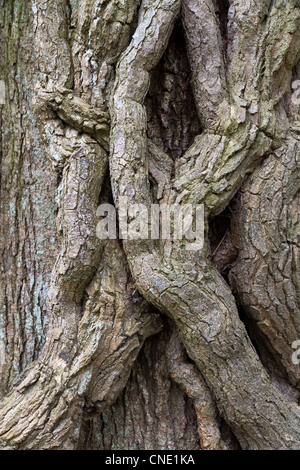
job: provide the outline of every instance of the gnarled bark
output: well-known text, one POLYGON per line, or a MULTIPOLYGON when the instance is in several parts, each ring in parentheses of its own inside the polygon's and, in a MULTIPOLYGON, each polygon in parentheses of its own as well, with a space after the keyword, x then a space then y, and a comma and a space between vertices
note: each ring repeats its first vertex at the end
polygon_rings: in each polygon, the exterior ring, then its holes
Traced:
POLYGON ((229 0, 229 12, 219 0, 150 0, 137 1, 67 0, 18 2, 0 2, 4 80, 6 84, 6 104, 1 110, 1 206, 0 363, 2 399, 0 403, 0 449, 153 448, 225 449, 237 448, 236 437, 243 449, 298 449, 300 444, 299 405, 273 383, 241 319, 232 289, 249 317, 265 335, 259 339, 286 372, 290 389, 299 387, 299 367, 291 362, 292 343, 299 338, 298 265, 298 215, 299 117, 289 95, 291 80, 298 77, 300 8, 297 0, 253 1, 229 0), (204 249, 190 252, 184 240, 99 240, 96 234, 98 203, 114 201, 117 211, 121 197, 126 197, 129 204, 204 204, 206 219, 204 249), (234 242, 238 257, 230 274, 231 288, 212 264, 208 235, 210 222, 228 206, 237 193, 237 212, 215 251, 234 242))

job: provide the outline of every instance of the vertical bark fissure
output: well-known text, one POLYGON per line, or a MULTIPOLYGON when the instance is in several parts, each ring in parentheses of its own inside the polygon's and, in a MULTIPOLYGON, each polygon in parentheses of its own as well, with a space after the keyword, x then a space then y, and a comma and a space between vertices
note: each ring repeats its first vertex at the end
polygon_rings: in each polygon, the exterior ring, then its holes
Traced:
MULTIPOLYGON (((159 253, 151 241, 125 241, 124 246, 134 277, 141 292, 147 299, 175 320, 188 353, 198 366, 213 390, 223 414, 231 425, 244 448, 271 448, 275 445, 281 448, 296 448, 299 444, 299 409, 288 402, 273 387, 262 367, 239 318, 234 300, 229 289, 207 260, 206 252, 194 257, 173 241, 164 252, 159 253), (180 290, 180 281, 184 283, 184 289, 180 290), (197 271, 191 263, 197 264, 197 271)), ((146 125, 146 115, 143 103, 149 84, 149 72, 157 63, 170 34, 170 25, 175 22, 174 2, 152 3, 152 8, 141 10, 139 26, 130 46, 123 55, 118 66, 112 108, 111 152, 110 164, 114 197, 117 205, 120 197, 126 196, 129 204, 142 203, 149 207, 151 202, 148 180, 146 125), (160 10, 165 7, 164 16, 160 10)), ((234 78, 231 97, 234 101, 234 112, 228 121, 223 119, 223 110, 217 98, 212 119, 209 108, 203 108, 209 127, 182 159, 189 166, 196 147, 198 154, 194 162, 200 181, 189 177, 189 181, 175 182, 177 192, 184 190, 188 201, 205 201, 207 210, 212 214, 233 196, 237 183, 242 181, 243 173, 242 169, 253 168, 253 155, 262 158, 272 143, 252 120, 251 113, 257 114, 259 110, 251 109, 249 117, 237 95, 234 78), (226 174, 232 175, 233 182, 227 185, 222 184, 217 192, 213 184, 205 186, 215 191, 213 197, 203 190, 203 183, 217 181, 226 174), (209 156, 215 151, 215 163, 202 178, 205 150, 209 156), (223 126, 230 134, 230 145, 234 156, 226 148, 229 144, 226 133, 223 137, 210 133, 223 126), (239 129, 241 133, 238 140, 232 134, 232 129, 239 129)), ((240 47, 247 49, 249 38, 254 38, 254 49, 258 48, 261 58, 265 52, 265 42, 257 38, 257 28, 260 23, 260 11, 253 12, 253 23, 247 31, 242 27, 237 31, 238 48, 233 53, 233 63, 240 54, 240 47)), ((254 78, 255 70, 248 75, 249 98, 253 107, 258 95, 254 78)), ((290 10, 291 5, 286 6, 295 32, 299 11, 290 10)), ((248 72, 248 61, 238 63, 239 73, 248 72)), ((243 12, 243 6, 235 5, 238 19, 243 12)), ((182 164, 177 168, 178 176, 186 170, 182 164)), ((275 20, 270 25, 271 33, 278 19, 275 14, 275 20)), ((168 201, 177 199, 172 191, 168 201)), ((281 52, 283 58, 287 50, 285 46, 281 52)), ((298 49, 294 54, 294 61, 299 53, 298 49)), ((211 16, 215 14, 210 7, 211 16)))
POLYGON ((299 411, 284 383, 274 388, 240 320, 233 293, 210 262, 228 271, 239 300, 277 352, 292 384, 299 385, 298 369, 291 362, 291 342, 298 337, 298 242, 297 227, 299 125, 286 90, 299 56, 299 6, 296 0, 253 1, 177 0, 126 0, 57 0, 47 3, 10 1, 4 7, 5 19, 0 15, 5 35, 1 42, 6 51, 5 77, 8 101, 0 121, 2 133, 1 189, 4 196, 1 202, 1 255, 5 276, 1 285, 0 347, 1 391, 11 391, 0 403, 0 447, 6 449, 75 448, 79 446, 94 448, 200 448, 212 449, 236 447, 232 439, 224 441, 216 405, 245 449, 298 449, 300 440, 299 411), (187 252, 184 242, 125 241, 123 246, 116 241, 100 242, 96 235, 96 211, 99 201, 108 201, 108 160, 113 196, 118 209, 120 197, 127 197, 129 204, 204 203, 208 222, 226 208, 247 175, 253 173, 240 192, 241 208, 233 217, 240 231, 226 231, 216 244, 212 261, 207 235, 202 253, 187 252), (163 327, 157 308, 175 322, 180 339, 175 334, 169 339, 169 323, 159 337, 143 342, 163 327), (173 401, 162 423, 158 422, 168 398, 173 401), (138 393, 139 415, 135 416, 131 394, 138 393), (179 31, 183 24, 189 67, 179 31), (185 81, 191 81, 195 101, 191 106, 191 95, 185 81), (168 356, 159 361, 155 348, 168 356), (269 212, 270 192, 275 199, 269 212), (187 360, 180 341, 193 362, 187 360), (232 271, 231 267, 238 249, 238 257, 232 271), (47 328, 47 340, 41 353, 47 328), (50 279, 49 266, 54 266, 50 279))
MULTIPOLYGON (((58 191, 59 210, 58 217, 58 228, 61 239, 60 251, 53 269, 48 292, 47 307, 50 320, 46 343, 38 360, 26 369, 16 381, 11 391, 1 402, 0 447, 4 449, 17 449, 76 448, 79 435, 84 406, 96 408, 98 412, 114 400, 127 381, 131 367, 145 339, 161 329, 160 319, 145 302, 135 304, 126 289, 128 273, 124 267, 126 262, 118 244, 103 244, 96 235, 96 213, 100 192, 107 169, 107 153, 100 138, 107 127, 98 122, 99 115, 96 114, 98 141, 84 133, 89 124, 84 122, 79 130, 67 128, 45 105, 45 95, 53 90, 70 90, 73 85, 73 66, 67 28, 68 22, 66 1, 61 0, 47 4, 32 3, 35 24, 34 49, 39 61, 39 74, 35 89, 34 108, 43 132, 43 143, 54 168, 63 173, 58 191), (82 317, 81 302, 85 289, 89 295, 82 317)), ((117 38, 107 48, 117 47, 116 53, 120 54, 117 38)))

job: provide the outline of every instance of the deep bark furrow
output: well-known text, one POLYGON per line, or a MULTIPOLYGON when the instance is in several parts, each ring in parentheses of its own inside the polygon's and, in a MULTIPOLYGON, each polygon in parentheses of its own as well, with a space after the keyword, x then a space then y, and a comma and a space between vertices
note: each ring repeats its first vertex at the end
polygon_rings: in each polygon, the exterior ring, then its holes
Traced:
MULTIPOLYGON (((142 294, 162 311, 175 320, 188 353, 198 366, 214 392, 222 412, 232 427, 244 448, 271 448, 275 445, 279 448, 298 448, 300 433, 298 408, 290 404, 274 389, 258 359, 238 316, 234 300, 228 288, 207 260, 205 252, 194 257, 173 241, 169 244, 163 258, 151 241, 126 241, 124 245, 133 275, 142 294), (178 287, 183 280, 184 290, 178 287), (245 389, 241 389, 241 384, 245 384, 245 389)), ((122 57, 118 67, 112 110, 111 155, 111 176, 116 206, 121 196, 127 196, 129 204, 142 203, 149 207, 151 200, 147 176, 148 172, 146 129, 146 115, 143 103, 149 83, 149 70, 156 65, 163 51, 162 45, 167 41, 170 31, 166 21, 170 24, 175 21, 174 2, 169 1, 162 17, 160 2, 154 2, 151 9, 142 10, 140 26, 137 30, 131 44, 122 57), (132 84, 133 77, 138 78, 138 88, 133 89, 132 84)), ((259 142, 258 150, 263 156, 265 143, 259 142)), ((246 163, 249 158, 249 149, 242 149, 246 163)), ((197 186, 198 190, 202 190, 201 179, 197 186)), ((260 134, 257 126, 254 134, 260 134)))
POLYGON ((290 81, 299 79, 300 37, 300 0, 141 0, 55 0, 51 2, 0 0, 0 79, 6 83, 5 105, 0 110, 1 215, 0 356, 0 449, 152 448, 229 449, 299 449, 300 442, 300 411, 295 402, 300 381, 298 366, 292 362, 292 343, 299 338, 299 148, 299 118, 297 80, 290 91, 290 81), (97 205, 114 201, 117 212, 124 196, 129 206, 142 203, 149 211, 151 204, 203 204, 205 209, 204 247, 192 252, 186 240, 99 240, 97 205), (230 262, 229 286, 210 261, 216 255, 221 266, 230 262), (230 204, 232 227, 218 227, 221 212, 230 204), (213 255, 208 243, 213 229, 213 255), (163 323, 161 313, 170 317, 163 323))
POLYGON ((76 449, 84 406, 88 409, 96 407, 98 412, 112 403, 125 385, 132 365, 146 337, 156 333, 161 327, 159 316, 152 313, 145 302, 135 304, 126 288, 129 282, 129 274, 125 267, 126 261, 117 243, 104 247, 96 235, 96 212, 100 193, 107 170, 107 153, 99 144, 108 142, 101 137, 107 133, 107 125, 101 126, 101 119, 97 113, 93 116, 96 123, 96 134, 101 127, 99 143, 87 135, 80 135, 78 131, 90 130, 88 125, 74 129, 65 129, 61 121, 44 106, 44 88, 52 89, 55 82, 58 90, 72 87, 73 73, 67 30, 66 4, 64 0, 43 5, 34 4, 37 33, 35 38, 37 55, 42 57, 45 50, 48 56, 41 61, 39 79, 36 89, 34 108, 42 124, 46 122, 46 148, 54 167, 62 171, 62 179, 58 189, 59 197, 58 229, 61 236, 61 249, 53 269, 48 293, 47 306, 50 322, 47 334, 47 340, 39 359, 26 370, 12 390, 0 404, 0 446, 4 449, 36 449, 57 448, 76 449), (87 302, 82 304, 83 294, 86 289, 90 294, 87 302), (46 17, 52 26, 51 32, 47 29, 46 17), (118 282, 122 277, 124 282, 118 288, 118 282), (56 67, 59 60, 60 68, 56 67))

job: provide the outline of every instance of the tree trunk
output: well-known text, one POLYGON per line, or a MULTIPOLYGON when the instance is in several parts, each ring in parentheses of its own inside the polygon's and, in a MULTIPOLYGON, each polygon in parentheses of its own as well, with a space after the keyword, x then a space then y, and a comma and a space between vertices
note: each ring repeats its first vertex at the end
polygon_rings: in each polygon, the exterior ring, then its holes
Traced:
POLYGON ((5 84, 5 101, 0 107, 1 220, 0 345, 0 449, 208 449, 300 449, 300 367, 295 360, 295 345, 300 338, 300 233, 299 229, 300 149, 299 101, 300 75, 300 6, 298 0, 75 0, 31 1, 0 0, 0 84, 5 84), (150 211, 151 205, 203 204, 205 216, 204 248, 189 251, 186 239, 100 239, 97 232, 99 204, 115 204, 120 223, 122 198, 126 198, 130 207, 141 203, 150 211))

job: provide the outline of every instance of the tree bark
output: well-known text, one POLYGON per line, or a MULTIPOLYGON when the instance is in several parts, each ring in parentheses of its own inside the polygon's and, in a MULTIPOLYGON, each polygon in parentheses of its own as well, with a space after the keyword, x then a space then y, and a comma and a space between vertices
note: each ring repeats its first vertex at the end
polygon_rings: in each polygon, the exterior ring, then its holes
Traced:
POLYGON ((300 448, 299 367, 292 360, 294 342, 300 339, 299 271, 299 107, 292 84, 300 78, 300 9, 298 0, 141 0, 72 0, 36 1, 0 0, 0 78, 6 86, 5 104, 0 106, 1 190, 0 373, 0 449, 294 449, 300 448), (204 204, 205 214, 205 238, 203 250, 189 251, 185 240, 100 240, 97 235, 97 206, 102 203, 115 205, 119 218, 120 200, 126 196, 129 205, 142 204, 150 210, 151 204, 204 204))

